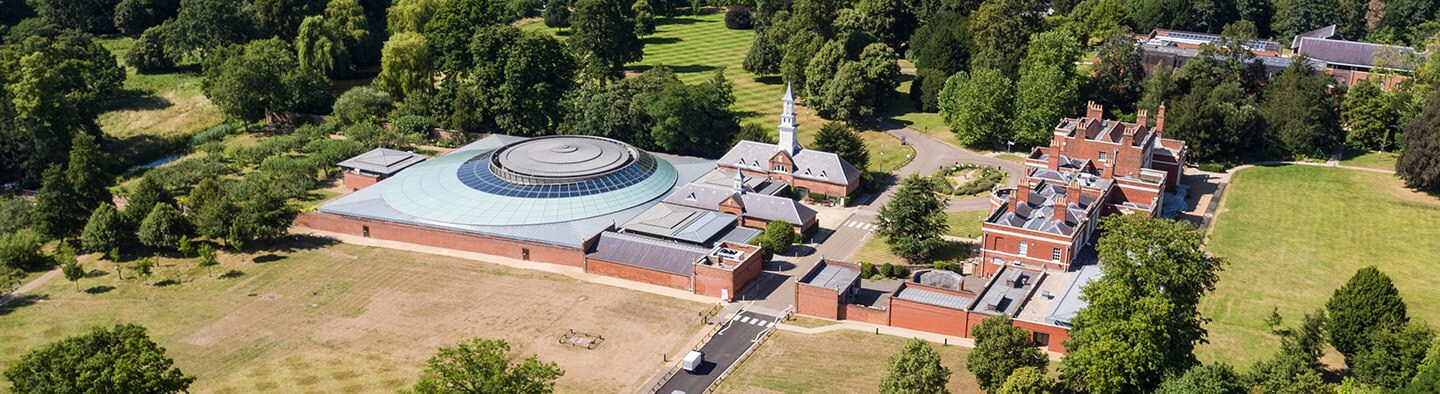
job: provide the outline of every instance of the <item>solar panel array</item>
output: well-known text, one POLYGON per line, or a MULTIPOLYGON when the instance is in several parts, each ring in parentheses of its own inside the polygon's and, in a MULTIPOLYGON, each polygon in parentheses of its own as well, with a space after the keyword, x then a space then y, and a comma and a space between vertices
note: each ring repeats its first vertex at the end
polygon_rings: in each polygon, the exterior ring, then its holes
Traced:
POLYGON ((461 183, 482 192, 504 196, 528 198, 554 198, 587 196, 621 189, 640 183, 653 174, 657 167, 656 161, 652 155, 641 153, 638 160, 618 171, 587 180, 574 183, 542 185, 525 185, 508 182, 497 177, 491 168, 490 161, 494 159, 492 154, 479 155, 460 165, 457 171, 457 175, 461 183))

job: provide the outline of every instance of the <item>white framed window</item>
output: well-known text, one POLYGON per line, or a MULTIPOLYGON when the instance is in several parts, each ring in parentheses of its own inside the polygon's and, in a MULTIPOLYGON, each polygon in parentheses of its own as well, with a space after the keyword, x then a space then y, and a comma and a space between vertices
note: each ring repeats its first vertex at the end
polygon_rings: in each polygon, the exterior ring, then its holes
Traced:
POLYGON ((1057 247, 1052 249, 1052 260, 1057 261, 1061 260, 1062 254, 1062 249, 1057 247))
POLYGON ((1028 247, 1028 243, 1024 241, 1019 241, 1018 246, 1017 254, 1022 255, 1027 255, 1028 247))
POLYGON ((1108 156, 1106 152, 1099 152, 1099 160, 1102 161, 1106 161, 1108 156))
POLYGON ((776 164, 773 169, 775 171, 786 171, 786 167, 784 165, 780 164, 776 164))

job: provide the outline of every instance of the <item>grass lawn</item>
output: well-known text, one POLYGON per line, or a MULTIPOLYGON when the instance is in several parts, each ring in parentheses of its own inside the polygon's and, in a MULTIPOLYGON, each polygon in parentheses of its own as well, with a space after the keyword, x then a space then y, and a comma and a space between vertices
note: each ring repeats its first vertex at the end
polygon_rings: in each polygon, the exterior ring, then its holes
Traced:
MULTIPOLYGON (((200 75, 185 71, 164 74, 142 75, 127 67, 127 75, 121 92, 109 108, 99 116, 98 122, 102 130, 113 137, 123 139, 139 136, 158 136, 163 137, 192 132, 219 123, 223 114, 200 92, 200 75)), ((115 55, 120 63, 124 67, 123 55, 134 44, 135 38, 116 36, 96 40, 115 55)))
POLYGON ((1214 293, 1205 298, 1201 313, 1214 320, 1209 325, 1211 344, 1199 347, 1198 354, 1203 361, 1223 361, 1244 368, 1278 350, 1278 340, 1267 334, 1265 320, 1276 306, 1289 325, 1298 324, 1303 314, 1323 307, 1327 299, 1359 268, 1374 264, 1391 277, 1409 306, 1410 317, 1435 324, 1440 321, 1440 295, 1433 286, 1440 281, 1440 271, 1433 268, 1440 251, 1440 200, 1404 189, 1395 177, 1363 171, 1296 165, 1247 169, 1234 174, 1206 249, 1229 260, 1214 293))
POLYGON ((860 133, 869 151, 869 170, 885 173, 891 173, 912 161, 914 154, 914 148, 908 145, 902 145, 898 139, 886 133, 871 131, 866 131, 860 133))
MULTIPOLYGON (((892 253, 881 236, 872 235, 849 260, 856 263, 868 262, 878 266, 886 263, 897 264, 908 264, 908 262, 892 253)), ((948 242, 946 246, 936 253, 932 261, 959 261, 970 257, 970 245, 962 242, 948 242)))
MULTIPOLYGON (((888 358, 903 348, 906 338, 848 330, 840 330, 812 335, 779 330, 721 384, 716 392, 733 393, 852 393, 875 392, 881 378, 885 377, 888 358)), ((941 362, 951 373, 947 390, 952 393, 982 393, 973 375, 964 367, 970 348, 930 343, 941 354, 941 362)))
POLYGON ((1026 158, 1016 154, 1005 153, 1007 154, 1001 154, 995 157, 1000 159, 1017 163, 1022 165, 1026 162, 1026 158))
POLYGON ((223 253, 212 278, 191 259, 162 258, 151 285, 145 285, 126 269, 126 280, 118 280, 112 264, 86 256, 82 260, 92 276, 79 281, 84 293, 60 277, 31 292, 32 296, 0 308, 0 365, 10 364, 26 351, 104 324, 133 323, 143 324, 183 372, 198 377, 191 389, 197 392, 393 392, 412 384, 435 348, 477 336, 508 340, 514 352, 558 363, 567 373, 558 381, 560 392, 633 392, 662 365, 659 353, 676 354, 699 337, 702 328, 693 317, 707 305, 581 281, 563 275, 518 269, 457 258, 343 244, 331 245, 320 239, 298 237, 274 244, 268 251, 242 255, 223 253), (603 334, 607 341, 592 351, 557 343, 556 338, 570 328, 603 334))
POLYGON ((973 211, 946 212, 949 229, 947 234, 952 236, 968 238, 974 238, 979 236, 981 232, 980 216, 987 214, 988 210, 973 211))
POLYGON ((1340 163, 1342 165, 1378 169, 1390 171, 1394 171, 1399 152, 1398 151, 1381 153, 1377 151, 1367 151, 1348 149, 1340 163))

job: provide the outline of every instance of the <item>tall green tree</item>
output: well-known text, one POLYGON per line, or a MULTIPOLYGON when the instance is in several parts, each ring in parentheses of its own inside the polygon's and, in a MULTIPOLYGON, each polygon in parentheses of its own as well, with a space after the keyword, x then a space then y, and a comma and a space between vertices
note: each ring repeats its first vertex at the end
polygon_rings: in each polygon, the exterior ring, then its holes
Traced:
POLYGON ((1181 93, 1175 79, 1174 70, 1167 65, 1161 63, 1156 65, 1153 72, 1144 79, 1141 97, 1136 110, 1143 110, 1152 115, 1147 120, 1147 126, 1154 126, 1156 117, 1159 113, 1158 109, 1160 105, 1170 102, 1178 98, 1181 93))
POLYGON ((372 24, 365 8, 354 0, 331 0, 325 7, 324 16, 328 29, 337 34, 347 53, 350 57, 349 64, 374 64, 379 58, 380 41, 385 35, 372 32, 372 24))
POLYGON ((214 240, 224 239, 228 231, 230 225, 238 214, 239 209, 231 199, 229 193, 214 179, 206 178, 196 185, 187 198, 186 205, 190 220, 199 234, 214 240))
POLYGON ((877 235, 882 236, 892 252, 909 261, 916 262, 926 261, 947 242, 940 237, 948 228, 947 220, 944 211, 946 207, 945 199, 941 197, 933 180, 913 174, 902 181, 900 188, 890 202, 882 207, 877 216, 879 227, 876 231, 877 235))
POLYGON ((10 174, 5 178, 22 178, 27 187, 38 185, 45 167, 65 161, 74 135, 78 133, 101 134, 95 119, 118 91, 125 78, 125 71, 118 66, 115 55, 86 35, 68 34, 57 36, 33 36, 17 44, 0 47, 0 70, 5 76, 0 82, 4 84, 4 93, 0 95, 5 104, 0 106, 0 115, 10 119, 0 131, 0 169, 10 174))
POLYGON ((337 31, 327 24, 323 16, 316 16, 307 17, 301 24, 294 43, 297 51, 297 60, 301 68, 332 77, 342 77, 351 71, 350 56, 345 44, 337 31))
POLYGON ((1408 394, 1415 394, 1428 393, 1440 391, 1440 342, 1432 342, 1425 357, 1417 368, 1415 377, 1409 382, 1405 386, 1400 392, 1408 394))
POLYGON ((1196 160, 1209 162, 1236 161, 1258 156, 1262 152, 1266 142, 1264 120, 1252 99, 1244 96, 1243 91, 1236 82, 1227 82, 1217 86, 1201 85, 1193 87, 1190 92, 1169 106, 1165 131, 1167 136, 1187 142, 1187 147, 1192 147, 1190 155, 1196 160))
POLYGON ((205 61, 201 89, 205 94, 222 112, 231 117, 249 120, 259 119, 268 112, 279 111, 316 112, 325 110, 333 103, 334 97, 328 88, 329 84, 320 73, 301 68, 296 58, 296 52, 288 42, 273 38, 266 40, 256 40, 241 46, 231 46, 212 55, 205 61))
POLYGON ((13 233, 0 234, 0 272, 10 271, 8 273, 20 274, 25 270, 32 270, 40 268, 50 263, 41 253, 42 237, 34 231, 27 229, 23 229, 13 233))
POLYGON ((241 44, 260 36, 256 15, 247 3, 225 0, 180 0, 180 8, 176 18, 164 24, 168 51, 176 56, 193 53, 206 54, 216 49, 234 44, 241 44))
POLYGON ((746 71, 759 75, 775 75, 781 72, 780 68, 784 53, 784 48, 790 37, 789 30, 780 25, 761 25, 756 28, 756 33, 742 63, 742 68, 746 71))
POLYGON ((163 203, 155 205, 151 211, 139 225, 139 239, 142 244, 158 249, 167 249, 174 248, 179 242, 181 238, 190 235, 192 231, 190 224, 173 205, 163 203))
POLYGON ((1066 69, 1073 69, 1073 66, 1058 67, 1053 65, 1032 67, 1022 75, 1016 86, 1016 94, 1015 117, 1012 122, 1013 134, 1011 141, 1022 147, 1044 146, 1053 138, 1055 125, 1065 116, 1071 114, 1078 104, 1079 88, 1077 79, 1067 75, 1066 69))
POLYGON ((1390 97, 1383 94, 1378 86, 1367 80, 1363 80, 1349 88, 1341 105, 1341 119, 1348 128, 1347 145, 1363 149, 1375 149, 1384 150, 1395 145, 1395 132, 1399 130, 1399 120, 1400 114, 1397 107, 1390 97))
POLYGON ((1341 287, 1336 290, 1325 306, 1330 316, 1326 329, 1330 337, 1330 342, 1345 358, 1348 364, 1366 348, 1368 334, 1374 331, 1402 325, 1409 321, 1406 304, 1388 276, 1372 265, 1360 269, 1341 287))
POLYGON ((970 18, 969 25, 977 48, 972 58, 972 69, 991 68, 1000 70, 1007 76, 1012 78, 1017 75, 1019 64, 1026 51, 1031 35, 1043 30, 1042 15, 1045 10, 1045 3, 1035 0, 986 0, 970 18))
POLYGON ((533 355, 517 362, 511 361, 509 344, 502 340, 476 338, 460 343, 454 347, 441 347, 434 356, 429 359, 420 380, 410 390, 416 393, 450 393, 461 392, 482 393, 486 392, 551 393, 554 388, 554 380, 565 373, 553 362, 543 362, 533 355))
POLYGON ((1009 133, 1014 101, 1013 83, 1000 70, 986 68, 976 70, 971 74, 960 72, 949 78, 938 99, 940 114, 945 123, 952 129, 958 142, 965 146, 973 148, 989 148, 1004 142, 1006 138, 1012 137, 1009 133))
POLYGON ((916 67, 920 69, 937 69, 948 75, 969 69, 971 55, 975 50, 969 23, 965 16, 952 12, 942 12, 935 15, 912 34, 909 43, 909 57, 913 60, 916 67))
POLYGON ((164 349, 149 338, 144 327, 128 324, 108 328, 96 327, 88 333, 66 338, 46 346, 28 351, 6 369, 4 374, 11 383, 11 390, 18 393, 90 392, 172 393, 185 392, 194 379, 173 366, 173 360, 166 356, 164 349))
POLYGON ((1125 32, 1119 32, 1108 37, 1097 53, 1098 63, 1092 67, 1092 83, 1096 86, 1095 101, 1107 108, 1117 108, 1124 112, 1128 112, 1133 109, 1136 102, 1140 97, 1143 82, 1146 74, 1142 64, 1141 48, 1125 32))
POLYGON ((32 221, 32 228, 41 235, 50 238, 64 238, 78 233, 82 230, 89 212, 82 204, 80 196, 76 195, 74 188, 64 173, 63 168, 58 164, 51 167, 45 171, 42 187, 37 193, 35 207, 30 216, 32 221))
POLYGON ((941 357, 928 343, 921 339, 913 338, 908 340, 900 352, 890 357, 887 364, 887 374, 879 383, 879 392, 883 394, 918 393, 949 393, 945 387, 952 371, 940 364, 941 357))
POLYGON ((29 2, 40 17, 61 27, 97 34, 109 33, 114 31, 113 20, 114 11, 120 0, 97 0, 75 1, 45 0, 37 0, 29 2))
POLYGON ((1435 341, 1437 332, 1422 322, 1411 322, 1403 325, 1378 328, 1368 333, 1367 346, 1353 359, 1352 370, 1360 381, 1388 389, 1399 389, 1407 385, 1415 376, 1418 368, 1426 356, 1427 351, 1435 341))
POLYGON ((1279 37, 1292 37, 1297 34, 1316 29, 1341 22, 1339 12, 1341 5, 1339 0, 1284 0, 1277 1, 1273 18, 1274 34, 1279 37))
POLYGON ((174 60, 167 50, 163 30, 157 26, 145 30, 125 54, 125 64, 134 67, 139 74, 156 74, 171 71, 174 67, 174 60))
POLYGON ((657 95, 671 86, 682 83, 668 67, 658 66, 645 71, 636 77, 623 79, 614 84, 602 85, 596 81, 590 81, 568 93, 565 102, 565 120, 560 129, 560 134, 574 134, 600 136, 625 141, 639 148, 653 150, 658 149, 652 131, 655 121, 648 113, 647 106, 652 101, 649 96, 657 95))
POLYGON ((993 392, 1004 385, 1012 373, 1021 368, 1033 368, 1043 374, 1048 362, 1046 355, 1038 349, 1032 340, 1029 331, 1013 325, 1010 316, 1002 314, 985 318, 977 325, 972 328, 971 334, 975 340, 975 348, 967 358, 966 367, 976 376, 978 383, 982 389, 993 392))
POLYGON ((573 33, 568 43, 575 52, 585 76, 593 80, 608 81, 621 78, 624 64, 640 60, 643 56, 643 42, 635 34, 629 6, 618 0, 581 0, 576 2, 574 12, 571 18, 573 33))
POLYGON ((387 16, 388 32, 392 35, 408 32, 423 33, 425 26, 441 6, 442 0, 395 0, 388 9, 387 16))
POLYGON ((1440 194, 1440 100, 1433 95, 1424 110, 1405 127, 1403 133, 1404 149, 1397 159, 1395 170, 1407 186, 1431 193, 1440 194))
POLYGON ((103 204, 94 210, 84 228, 81 238, 81 245, 84 250, 94 252, 107 252, 114 248, 118 248, 133 238, 134 227, 128 224, 112 204, 103 204))
POLYGON ((534 136, 550 134, 559 126, 565 114, 563 106, 564 95, 573 88, 577 69, 576 61, 562 42, 548 34, 525 31, 509 25, 499 25, 486 28, 477 33, 471 45, 474 67, 469 73, 470 79, 463 81, 446 81, 441 96, 452 97, 447 127, 476 132, 534 136))
POLYGON ((542 17, 546 26, 559 29, 570 27, 570 19, 571 13, 569 0, 550 0, 546 6, 542 17))
POLYGON ((424 94, 434 89, 432 61, 429 47, 426 43, 426 37, 412 31, 393 35, 385 44, 382 52, 381 63, 382 71, 376 76, 375 85, 399 100, 413 94, 424 94))
MULTIPOLYGON (((432 59, 434 70, 445 72, 455 71, 462 72, 473 67, 469 53, 468 46, 475 34, 483 27, 504 22, 505 2, 498 0, 449 0, 443 2, 440 7, 425 25, 424 41, 429 47, 428 57, 432 59)), ((395 35, 390 39, 394 41, 400 35, 395 35)), ((384 62, 382 53, 382 66, 384 62)))
POLYGON ((853 28, 871 35, 897 52, 903 51, 903 44, 907 41, 918 26, 918 22, 913 12, 904 0, 860 0, 854 4, 853 19, 853 28))
POLYGON ((69 162, 66 168, 66 175, 75 191, 75 196, 82 209, 88 212, 103 203, 110 203, 112 198, 108 188, 113 182, 114 178, 108 171, 106 167, 107 160, 104 156, 95 137, 87 133, 77 133, 72 140, 69 162))
POLYGON ((776 220, 768 223, 765 228, 764 233, 760 236, 758 241, 762 249, 767 256, 772 256, 785 250, 794 244, 796 235, 793 225, 783 220, 776 220))
POLYGON ((650 135, 657 146, 667 152, 710 157, 715 157, 727 147, 739 129, 738 117, 729 109, 734 102, 733 87, 720 68, 710 81, 694 85, 674 84, 643 100, 646 112, 654 121, 650 135))
POLYGON ((77 293, 80 289, 77 281, 85 277, 85 271, 82 265, 77 260, 73 252, 68 254, 60 253, 62 254, 56 258, 64 261, 60 263, 64 277, 76 285, 77 293))
POLYGON ((1340 127, 1339 101, 1335 91, 1328 86, 1334 82, 1331 77, 1314 69, 1314 63, 1302 54, 1266 86, 1260 110, 1269 124, 1272 136, 1282 142, 1292 154, 1316 157, 1325 157, 1342 142, 1345 134, 1340 127))
POLYGON ((114 8, 113 24, 118 31, 127 35, 136 35, 153 27, 160 25, 163 21, 173 18, 178 13, 179 1, 175 0, 123 0, 118 2, 114 8))
POLYGON ((869 151, 860 135, 847 125, 841 122, 828 122, 822 126, 816 135, 811 148, 820 151, 834 153, 855 167, 863 172, 867 169, 869 162, 869 151))
POLYGON ((303 20, 311 16, 319 14, 323 11, 325 4, 324 0, 255 0, 253 5, 259 29, 264 36, 278 37, 283 40, 290 40, 295 37, 303 20))
POLYGON ((33 206, 28 199, 17 197, 0 197, 0 234, 14 233, 31 225, 30 215, 33 210, 33 206))
POLYGON ((1196 345, 1204 342, 1206 333, 1198 306, 1202 296, 1213 289, 1223 262, 1217 257, 1209 256, 1202 250, 1203 236, 1188 222, 1159 219, 1141 215, 1121 215, 1102 218, 1099 228, 1104 234, 1096 246, 1100 260, 1107 262, 1101 267, 1103 275, 1083 288, 1081 299, 1089 304, 1075 316, 1066 349, 1070 351, 1062 360, 1062 375, 1077 387, 1094 392, 1146 392, 1156 389, 1167 376, 1175 376, 1199 364, 1193 352, 1196 345))
MULTIPOLYGON (((156 181, 155 177, 147 174, 136 181, 129 193, 128 203, 127 207, 153 207, 157 204, 163 203, 173 205, 176 201, 173 195, 167 188, 156 181)), ((133 209, 128 209, 124 212, 124 216, 133 225, 137 226, 149 212, 149 208, 133 209)))
POLYGON ((1042 369, 1031 367, 1021 367, 1014 370, 1001 386, 993 392, 997 394, 1046 394, 1051 393, 1055 390, 1056 382, 1053 378, 1046 376, 1042 369))
POLYGON ((654 12, 648 1, 644 0, 636 0, 631 7, 631 11, 634 21, 634 32, 637 37, 643 37, 653 34, 655 30, 654 12))

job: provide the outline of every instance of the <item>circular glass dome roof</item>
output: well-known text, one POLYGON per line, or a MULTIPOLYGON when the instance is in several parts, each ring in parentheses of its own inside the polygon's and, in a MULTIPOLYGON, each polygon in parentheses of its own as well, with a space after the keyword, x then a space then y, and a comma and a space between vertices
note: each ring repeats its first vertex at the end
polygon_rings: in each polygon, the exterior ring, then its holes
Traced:
POLYGON ((441 222, 474 225, 519 225, 561 222, 603 215, 633 207, 660 197, 675 185, 678 174, 669 163, 624 143, 606 138, 583 136, 549 136, 520 141, 492 150, 459 151, 412 166, 389 180, 383 190, 385 201, 400 211, 425 219, 441 222))

